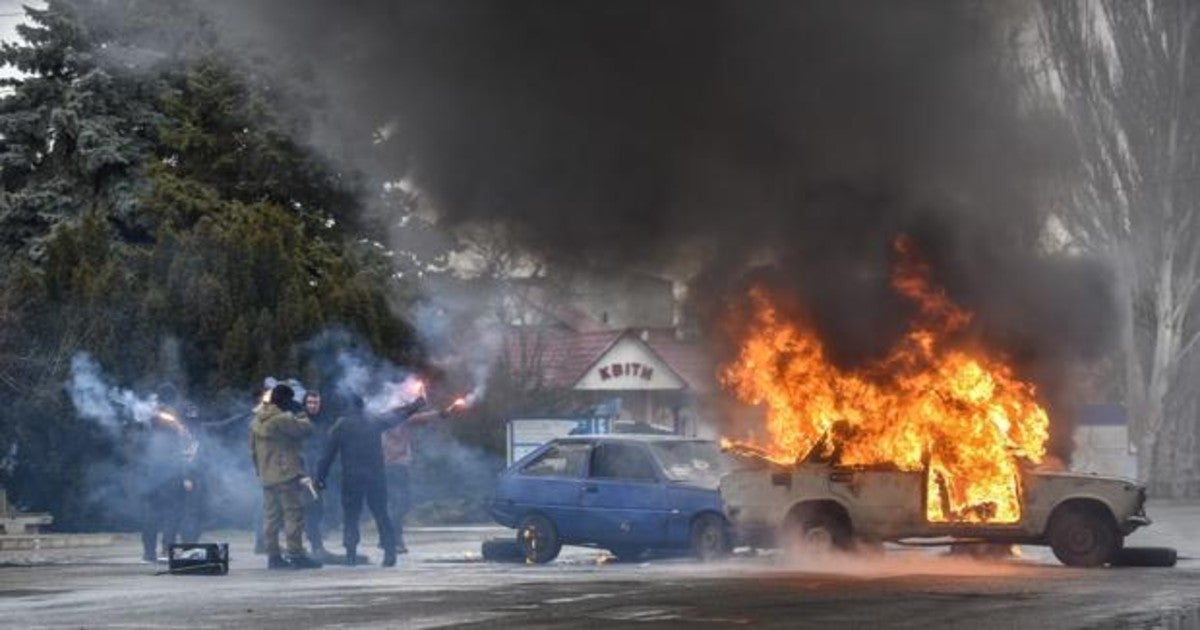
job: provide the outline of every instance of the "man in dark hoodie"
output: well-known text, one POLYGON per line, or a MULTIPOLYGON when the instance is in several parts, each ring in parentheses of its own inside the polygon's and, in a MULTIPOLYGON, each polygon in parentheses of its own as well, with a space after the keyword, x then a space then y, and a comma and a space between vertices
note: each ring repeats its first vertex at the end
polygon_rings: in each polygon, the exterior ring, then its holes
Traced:
POLYGON ((296 568, 318 568, 322 565, 308 557, 304 552, 303 541, 305 502, 304 493, 309 492, 303 485, 307 479, 302 454, 303 442, 314 430, 312 424, 303 413, 297 413, 293 389, 287 385, 278 383, 271 392, 270 400, 259 407, 251 423, 250 447, 255 467, 263 488, 264 530, 269 569, 296 568), (278 538, 281 527, 286 531, 287 561, 282 556, 278 538))
POLYGON ((407 421, 422 419, 438 412, 415 413, 426 403, 422 398, 395 411, 383 419, 369 419, 365 417, 363 399, 358 396, 350 396, 346 415, 337 420, 330 432, 325 452, 318 467, 317 486, 323 489, 331 464, 340 454, 342 465, 343 540, 348 564, 357 564, 357 546, 360 540, 359 523, 364 499, 376 523, 384 556, 382 566, 392 567, 396 562, 396 534, 387 509, 387 490, 381 437, 382 433, 407 421))
MULTIPOLYGON (((313 478, 317 478, 316 465, 320 460, 325 451, 325 447, 332 424, 329 414, 323 404, 321 394, 315 390, 308 390, 304 397, 304 412, 314 427, 314 433, 305 443, 304 461, 310 468, 313 478)), ((336 497, 330 497, 323 492, 322 496, 312 498, 306 502, 305 529, 311 552, 313 557, 325 563, 337 563, 341 558, 334 556, 324 547, 325 513, 328 501, 336 501, 336 497)))

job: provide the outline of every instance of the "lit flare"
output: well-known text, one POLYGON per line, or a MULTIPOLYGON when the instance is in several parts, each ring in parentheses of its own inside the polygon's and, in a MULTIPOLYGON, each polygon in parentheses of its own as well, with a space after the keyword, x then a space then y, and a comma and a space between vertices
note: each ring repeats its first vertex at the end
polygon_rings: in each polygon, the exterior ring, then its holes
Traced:
POLYGON ((474 392, 473 392, 457 398, 449 405, 445 409, 446 412, 459 411, 465 410, 473 406, 477 398, 474 392))
POLYGON ((191 432, 180 420, 175 414, 163 409, 159 409, 152 417, 153 422, 157 425, 169 428, 179 435, 183 443, 182 450, 186 459, 190 460, 194 458, 198 452, 198 444, 191 432))

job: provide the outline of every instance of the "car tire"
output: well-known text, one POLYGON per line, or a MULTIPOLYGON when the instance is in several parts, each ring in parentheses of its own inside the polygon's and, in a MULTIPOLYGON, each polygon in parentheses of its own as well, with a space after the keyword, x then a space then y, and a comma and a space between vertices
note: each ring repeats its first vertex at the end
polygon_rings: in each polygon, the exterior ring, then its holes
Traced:
POLYGON ((531 514, 526 516, 521 520, 517 529, 517 541, 523 551, 526 562, 540 564, 548 563, 557 557, 561 549, 562 543, 554 524, 545 516, 538 514, 531 514))
POLYGON ((1175 567, 1178 557, 1177 552, 1174 548, 1160 547, 1127 547, 1118 551, 1112 561, 1113 566, 1134 567, 1175 567))
POLYGON ((708 513, 699 515, 692 523, 690 534, 690 544, 693 555, 702 561, 708 562, 721 559, 729 555, 731 549, 731 545, 727 522, 721 517, 715 514, 708 513))
POLYGON ((618 562, 627 563, 637 562, 647 553, 647 548, 640 546, 618 546, 609 548, 610 553, 615 557, 618 562))
POLYGON ((1113 560, 1121 547, 1122 539, 1111 519, 1099 511, 1067 507, 1055 513, 1047 529, 1047 539, 1056 558, 1066 566, 1077 567, 1094 567, 1101 566, 1113 560))
POLYGON ((792 550, 804 554, 819 554, 837 550, 847 550, 851 547, 852 539, 850 527, 842 520, 825 508, 805 514, 798 514, 789 520, 785 534, 792 550))
POLYGON ((525 560, 525 556, 523 548, 516 540, 506 538, 502 539, 493 539, 485 540, 481 546, 481 553, 483 560, 491 562, 521 562, 525 560))

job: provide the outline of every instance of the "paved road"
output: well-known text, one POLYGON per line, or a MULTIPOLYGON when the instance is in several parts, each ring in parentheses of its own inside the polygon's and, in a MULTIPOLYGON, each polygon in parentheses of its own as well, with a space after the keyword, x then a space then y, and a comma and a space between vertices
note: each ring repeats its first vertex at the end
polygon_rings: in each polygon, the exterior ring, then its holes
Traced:
POLYGON ((890 549, 877 556, 828 558, 798 566, 785 564, 778 557, 741 557, 714 566, 679 560, 658 560, 634 564, 603 563, 603 553, 571 547, 552 565, 532 567, 481 562, 478 542, 503 530, 474 528, 413 531, 408 535, 411 552, 396 569, 333 567, 311 572, 266 572, 262 558, 249 554, 248 536, 232 535, 234 563, 228 577, 154 576, 155 567, 134 562, 138 546, 131 538, 107 548, 0 553, 0 626, 5 627, 380 627, 433 627, 450 625, 488 627, 736 626, 806 628, 1123 628, 1127 627, 1200 628, 1200 559, 1200 506, 1152 506, 1156 524, 1130 540, 1130 544, 1172 544, 1187 556, 1177 568, 1078 570, 1059 567, 1046 550, 1027 546, 1015 560, 983 562, 947 557, 936 552, 890 549))

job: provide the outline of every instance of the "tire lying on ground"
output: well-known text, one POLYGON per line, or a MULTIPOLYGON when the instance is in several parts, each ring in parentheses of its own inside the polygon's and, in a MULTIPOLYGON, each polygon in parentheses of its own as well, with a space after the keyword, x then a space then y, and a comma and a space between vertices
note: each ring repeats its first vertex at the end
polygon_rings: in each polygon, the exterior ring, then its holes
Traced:
POLYGON ((1177 552, 1174 548, 1158 547, 1127 547, 1118 551, 1111 562, 1112 566, 1139 567, 1174 567, 1177 562, 1177 552))
POLYGON ((525 516, 520 522, 517 529, 517 543, 521 546, 524 558, 527 562, 541 564, 554 560, 558 555, 561 549, 562 543, 554 524, 547 518, 540 514, 535 513, 525 516))
POLYGON ((515 540, 506 538, 504 539, 491 539, 487 540, 482 543, 482 556, 484 560, 495 562, 525 562, 525 554, 521 545, 515 540))

